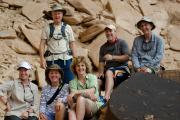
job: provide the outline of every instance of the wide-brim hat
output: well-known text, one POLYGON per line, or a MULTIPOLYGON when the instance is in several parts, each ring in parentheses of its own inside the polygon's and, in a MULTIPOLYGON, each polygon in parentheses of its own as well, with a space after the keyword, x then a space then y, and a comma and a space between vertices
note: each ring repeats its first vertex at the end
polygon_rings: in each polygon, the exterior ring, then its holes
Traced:
POLYGON ((108 26, 107 24, 104 30, 109 29, 115 31, 116 31, 116 27, 112 24, 109 24, 108 26))
POLYGON ((48 75, 51 69, 52 70, 58 70, 61 75, 61 79, 63 79, 64 75, 63 71, 60 66, 56 64, 52 64, 51 66, 47 67, 47 69, 45 71, 45 75, 46 79, 48 79, 48 75))
POLYGON ((142 19, 138 21, 136 25, 137 28, 140 29, 140 26, 142 22, 147 22, 151 24, 152 25, 152 29, 151 30, 155 29, 156 26, 155 25, 153 21, 150 17, 144 16, 141 18, 142 19))
POLYGON ((51 10, 47 12, 49 12, 50 13, 54 11, 62 11, 64 16, 66 14, 66 10, 59 4, 54 4, 51 8, 51 10))
POLYGON ((30 64, 31 63, 29 63, 26 61, 21 61, 17 67, 17 70, 21 69, 19 68, 24 68, 28 70, 30 70, 32 68, 30 64))
POLYGON ((45 10, 43 11, 44 15, 43 18, 47 19, 48 20, 52 20, 53 19, 52 16, 51 12, 54 11, 62 11, 64 16, 66 13, 66 9, 65 9, 59 4, 54 4, 51 8, 51 10, 45 10))

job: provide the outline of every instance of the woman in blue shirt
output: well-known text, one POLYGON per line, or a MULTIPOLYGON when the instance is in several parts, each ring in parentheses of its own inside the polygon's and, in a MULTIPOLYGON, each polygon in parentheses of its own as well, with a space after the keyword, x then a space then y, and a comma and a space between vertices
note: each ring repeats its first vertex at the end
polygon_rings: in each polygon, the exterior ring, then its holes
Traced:
POLYGON ((152 32, 153 29, 155 29, 155 25, 152 20, 152 19, 146 16, 144 16, 136 25, 143 33, 143 35, 141 35, 135 38, 134 41, 132 51, 132 59, 133 65, 135 69, 136 72, 151 73, 156 73, 158 72, 160 67, 160 63, 163 57, 164 53, 164 46, 163 39, 159 36, 152 32))

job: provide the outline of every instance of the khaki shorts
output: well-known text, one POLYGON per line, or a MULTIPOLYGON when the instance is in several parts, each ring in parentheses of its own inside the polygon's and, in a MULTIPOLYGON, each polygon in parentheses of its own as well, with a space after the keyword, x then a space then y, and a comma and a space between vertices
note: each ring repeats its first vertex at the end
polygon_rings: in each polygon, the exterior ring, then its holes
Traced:
MULTIPOLYGON (((98 108, 96 102, 93 101, 87 98, 86 99, 86 100, 88 104, 88 108, 92 109, 91 110, 91 112, 90 116, 92 116, 96 114, 98 110, 98 108)), ((87 117, 89 116, 88 114, 87 117)))

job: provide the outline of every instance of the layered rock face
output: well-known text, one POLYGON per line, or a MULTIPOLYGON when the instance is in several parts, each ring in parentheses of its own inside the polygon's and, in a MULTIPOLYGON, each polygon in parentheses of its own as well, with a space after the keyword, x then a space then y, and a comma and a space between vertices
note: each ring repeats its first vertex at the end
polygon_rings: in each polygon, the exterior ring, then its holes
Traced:
POLYGON ((71 25, 73 29, 76 41, 78 50, 78 55, 88 56, 92 63, 95 69, 98 67, 99 51, 100 46, 106 42, 106 39, 103 30, 106 24, 110 23, 115 24, 117 28, 117 32, 119 37, 126 40, 130 48, 132 47, 133 40, 137 35, 141 34, 139 30, 134 26, 144 15, 152 17, 154 19, 156 26, 155 32, 160 35, 164 38, 165 48, 165 55, 162 64, 166 69, 170 69, 172 70, 180 68, 180 34, 180 1, 178 0, 0 0, 0 61, 0 81, 4 82, 3 80, 16 78, 18 76, 15 68, 17 64, 22 60, 28 60, 33 66, 32 79, 44 79, 40 78, 38 74, 36 78, 36 73, 40 73, 43 75, 44 70, 40 69, 38 50, 39 46, 42 27, 52 21, 48 20, 43 17, 44 16, 43 11, 48 11, 51 5, 55 3, 62 4, 67 11, 67 13, 62 20, 71 25))

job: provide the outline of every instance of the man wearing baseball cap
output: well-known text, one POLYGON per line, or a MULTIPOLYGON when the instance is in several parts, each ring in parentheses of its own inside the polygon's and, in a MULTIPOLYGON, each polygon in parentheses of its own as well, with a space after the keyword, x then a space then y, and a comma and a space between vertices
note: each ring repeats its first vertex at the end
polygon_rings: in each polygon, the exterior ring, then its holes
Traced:
POLYGON ((105 99, 107 102, 110 98, 110 96, 114 86, 116 86, 129 77, 129 70, 127 66, 127 62, 129 59, 129 49, 127 44, 126 41, 119 38, 117 38, 116 32, 116 28, 114 25, 110 24, 109 24, 104 29, 107 40, 107 42, 102 45, 99 52, 99 72, 98 77, 101 79, 100 84, 102 83, 105 84, 105 99))
POLYGON ((30 81, 29 78, 30 73, 29 73, 31 69, 31 65, 26 61, 22 61, 18 66, 17 70, 19 71, 19 78, 16 80, 12 80, 4 82, 4 84, 0 84, 0 100, 6 105, 6 109, 5 120, 19 120, 23 119, 34 120, 38 120, 38 90, 37 86, 30 81), (8 95, 5 94, 7 93, 8 95))
POLYGON ((153 21, 150 17, 144 16, 141 20, 137 22, 136 27, 142 31, 143 35, 137 36, 134 40, 133 46, 132 49, 132 60, 135 71, 139 72, 148 73, 156 73, 159 71, 160 67, 160 63, 163 57, 164 53, 164 46, 163 39, 159 36, 151 31, 155 29, 155 27, 156 27, 153 21))
POLYGON ((76 52, 75 51, 75 41, 72 28, 71 27, 71 26, 62 21, 63 15, 65 15, 66 11, 60 4, 54 4, 49 12, 51 14, 53 21, 53 23, 51 23, 46 26, 45 27, 42 32, 40 46, 39 50, 40 56, 40 61, 41 67, 45 69, 45 68, 50 66, 53 64, 58 64, 63 70, 64 74, 64 78, 63 82, 66 83, 67 83, 74 78, 73 74, 70 68, 70 66, 72 61, 72 57, 74 57, 76 52), (45 49, 47 45, 47 49, 45 51, 45 49))

